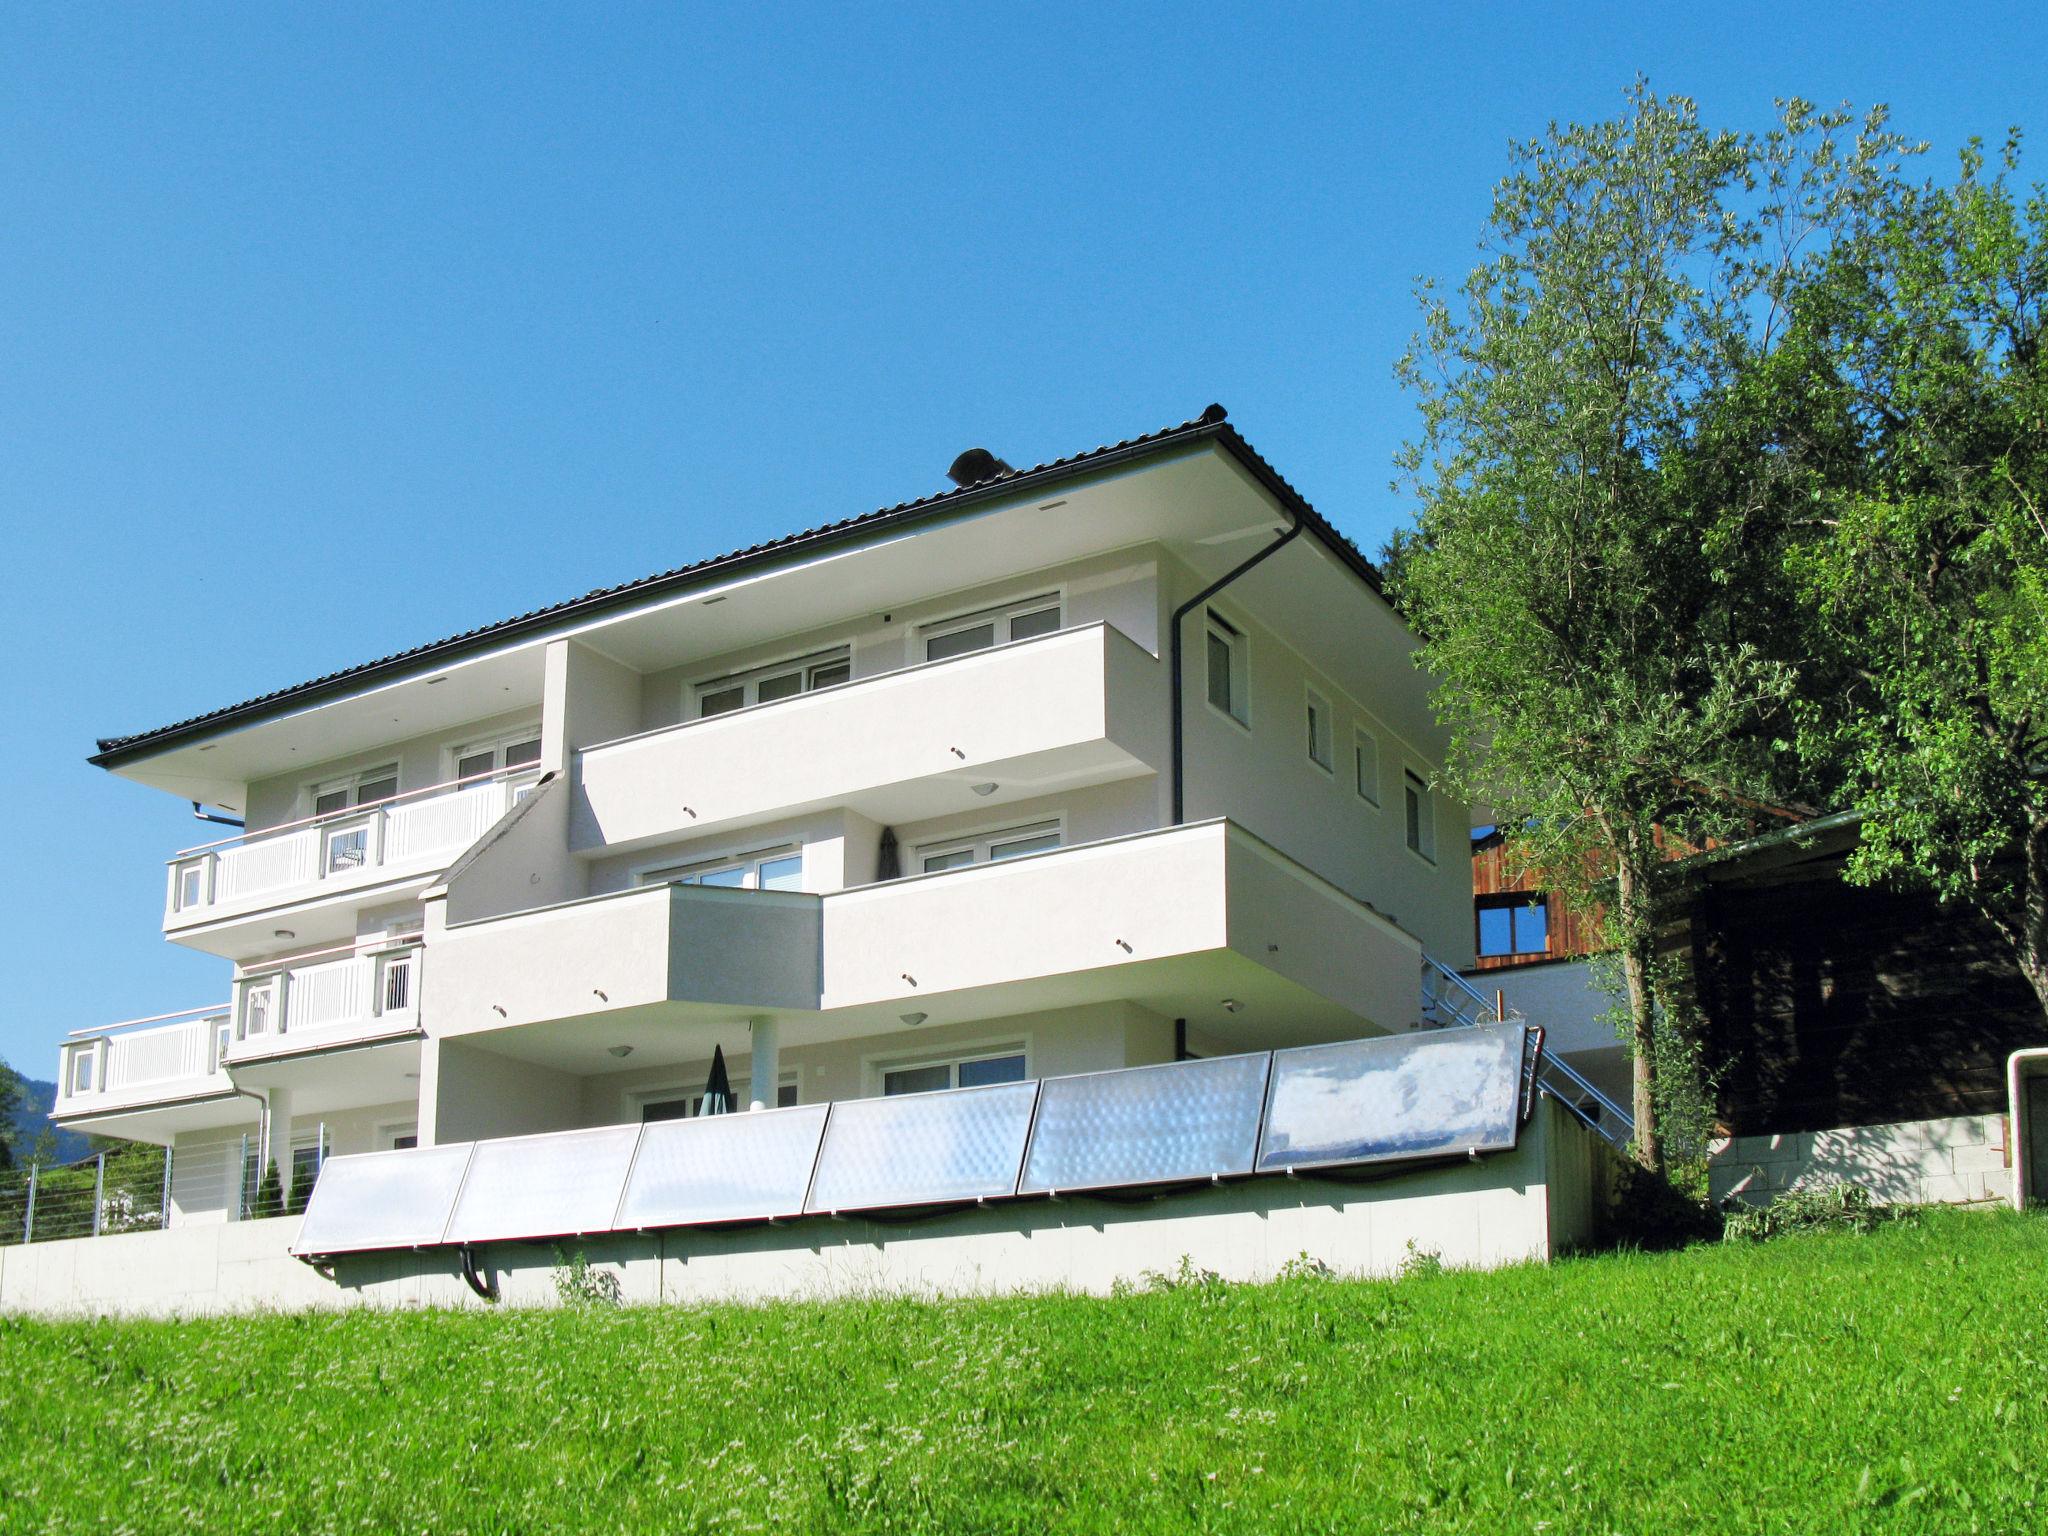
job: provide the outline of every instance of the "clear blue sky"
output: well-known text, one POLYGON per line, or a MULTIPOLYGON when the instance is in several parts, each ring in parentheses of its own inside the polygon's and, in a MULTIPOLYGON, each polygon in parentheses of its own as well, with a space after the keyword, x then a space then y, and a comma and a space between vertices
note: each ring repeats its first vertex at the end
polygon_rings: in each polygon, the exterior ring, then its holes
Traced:
POLYGON ((1762 126, 1775 95, 1894 104, 1899 125, 1940 150, 2019 121, 2048 136, 2048 7, 1780 4, 1761 6, 902 7, 361 7, 326 17, 262 7, 7 6, 0 18, 0 503, 8 873, 1 902, 14 960, 0 1007, 0 1055, 45 1078, 66 1030, 223 998, 225 966, 159 940, 163 857, 194 837, 188 808, 85 766, 94 735, 138 730, 584 590, 936 489, 957 450, 982 442, 1022 465, 1186 418, 1213 400, 1335 522, 1372 549, 1405 512, 1386 484, 1409 414, 1389 375, 1412 321, 1412 278, 1463 273, 1506 143, 1557 119, 1611 114, 1637 70, 1733 126, 1762 126))

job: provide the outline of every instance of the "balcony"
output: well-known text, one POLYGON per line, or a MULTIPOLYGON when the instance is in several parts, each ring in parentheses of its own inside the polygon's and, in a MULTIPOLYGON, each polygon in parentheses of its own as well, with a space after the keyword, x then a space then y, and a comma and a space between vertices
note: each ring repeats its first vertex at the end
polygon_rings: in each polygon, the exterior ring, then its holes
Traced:
POLYGON ((248 975, 236 983, 233 1038, 227 1049, 227 1065, 410 1033, 418 1029, 421 950, 417 944, 402 944, 371 952, 348 952, 335 957, 313 956, 248 975))
POLYGON ((140 1106, 229 1094, 232 1088, 224 1067, 232 1032, 230 1008, 222 1006, 133 1021, 79 1034, 62 1046, 53 1119, 102 1114, 140 1106))
POLYGON ((316 909, 307 923, 293 923, 293 935, 302 940, 342 937, 354 931, 352 895, 389 899, 394 885, 429 882, 496 823, 534 781, 530 772, 436 786, 375 803, 258 831, 181 852, 169 861, 165 934, 237 959, 261 949, 273 933, 264 915, 304 907, 316 909))
POLYGON ((499 1046, 574 1071, 606 1070, 603 1050, 624 1045, 652 1054, 675 1044, 675 1025, 771 1013, 796 1026, 787 1044, 1123 1000, 1232 1034, 1251 1027, 1262 1044, 1326 1038, 1365 1025, 1395 1032, 1414 1025, 1419 945, 1407 934, 1239 828, 1220 821, 1171 828, 822 895, 664 884, 451 925, 432 939, 436 980, 428 1024, 435 1035, 496 1032, 499 1046))
POLYGON ((570 843, 577 852, 610 851, 831 807, 846 807, 886 824, 1156 772, 1166 764, 1167 713, 1160 664, 1151 654, 1108 624, 1097 623, 889 673, 588 748, 576 755, 570 843), (995 786, 970 800, 967 786, 995 786))

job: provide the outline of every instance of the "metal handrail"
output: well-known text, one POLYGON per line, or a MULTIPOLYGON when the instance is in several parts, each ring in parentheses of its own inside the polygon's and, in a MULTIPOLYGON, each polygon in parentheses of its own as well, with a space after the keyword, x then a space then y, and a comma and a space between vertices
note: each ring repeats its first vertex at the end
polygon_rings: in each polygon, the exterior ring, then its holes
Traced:
POLYGON ((453 790, 540 773, 540 764, 528 764, 515 769, 501 769, 446 781, 396 794, 376 801, 247 831, 241 834, 181 849, 165 861, 172 865, 198 854, 267 838, 276 834, 314 825, 323 825, 373 813, 401 803, 453 790))
POLYGON ((1614 1117, 1633 1134, 1634 1126, 1632 1114, 1618 1106, 1599 1089, 1561 1057, 1545 1052, 1538 1078, 1550 1072, 1554 1072, 1565 1079, 1573 1089, 1590 1098, 1606 1113, 1614 1117))
POLYGON ((198 1020, 230 1014, 232 1010, 232 1002, 226 1002, 151 1016, 127 1020, 69 1032, 66 1039, 99 1038, 120 1030, 180 1020, 198 1020))

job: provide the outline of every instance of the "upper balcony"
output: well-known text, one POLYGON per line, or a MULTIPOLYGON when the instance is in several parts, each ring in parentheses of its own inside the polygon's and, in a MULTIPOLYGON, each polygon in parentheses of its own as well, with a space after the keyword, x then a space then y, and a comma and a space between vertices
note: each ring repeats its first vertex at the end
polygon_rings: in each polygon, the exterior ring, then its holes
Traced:
POLYGON ((231 1008, 224 1005, 134 1020, 93 1031, 80 1031, 62 1046, 52 1117, 60 1121, 156 1105, 178 1104, 233 1095, 225 1063, 233 1034, 231 1008))
POLYGON ((589 748, 576 755, 570 845, 579 852, 622 849, 828 807, 847 807, 887 825, 957 809, 959 798, 934 795, 937 785, 973 786, 985 806, 1160 771, 1165 765, 1168 722, 1160 663, 1109 623, 1098 622, 689 722, 589 748))
POLYGON ((531 770, 456 781, 186 849, 169 860, 165 936, 233 959, 276 948, 278 919, 290 914, 290 937, 304 943, 353 937, 357 909, 417 894, 505 814, 537 777, 531 770))

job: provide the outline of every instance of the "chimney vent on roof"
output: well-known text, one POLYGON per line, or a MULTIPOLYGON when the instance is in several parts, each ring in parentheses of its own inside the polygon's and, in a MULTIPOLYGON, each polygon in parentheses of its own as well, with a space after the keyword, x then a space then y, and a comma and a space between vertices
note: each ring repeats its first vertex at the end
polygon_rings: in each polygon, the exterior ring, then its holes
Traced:
POLYGON ((1013 472, 1012 467, 985 448, 973 447, 960 454, 953 462, 948 471, 949 476, 957 486, 964 488, 1013 472))

